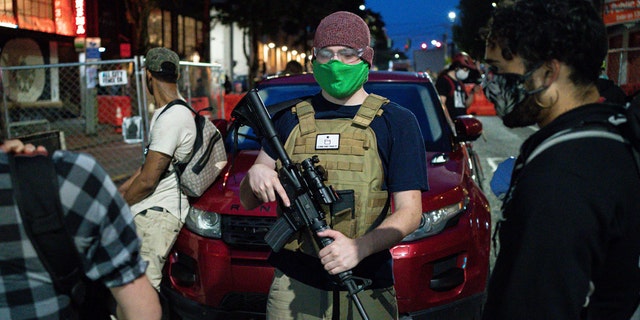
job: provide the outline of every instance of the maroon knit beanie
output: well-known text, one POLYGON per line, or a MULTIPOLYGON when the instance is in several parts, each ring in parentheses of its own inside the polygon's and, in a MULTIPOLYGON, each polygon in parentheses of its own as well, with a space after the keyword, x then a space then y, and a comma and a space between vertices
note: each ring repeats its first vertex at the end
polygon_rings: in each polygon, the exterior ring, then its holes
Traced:
POLYGON ((370 46, 370 32, 368 26, 362 18, 355 14, 344 11, 339 11, 329 15, 322 20, 316 29, 313 46, 318 49, 330 46, 345 46, 357 49, 365 49, 361 58, 370 65, 372 64, 374 50, 370 46))

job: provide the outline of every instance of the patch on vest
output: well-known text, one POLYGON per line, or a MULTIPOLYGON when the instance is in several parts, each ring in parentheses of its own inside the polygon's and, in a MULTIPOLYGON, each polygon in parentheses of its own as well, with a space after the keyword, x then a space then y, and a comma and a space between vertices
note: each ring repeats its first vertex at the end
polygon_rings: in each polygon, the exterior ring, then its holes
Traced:
POLYGON ((315 149, 318 150, 335 150, 339 149, 340 141, 340 134, 335 133, 337 134, 320 134, 316 136, 316 140, 315 149))

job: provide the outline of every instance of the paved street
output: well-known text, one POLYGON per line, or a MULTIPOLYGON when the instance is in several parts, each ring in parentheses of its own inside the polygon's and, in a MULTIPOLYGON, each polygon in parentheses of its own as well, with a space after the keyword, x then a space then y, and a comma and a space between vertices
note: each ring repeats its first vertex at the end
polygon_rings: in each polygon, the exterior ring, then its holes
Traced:
MULTIPOLYGON (((533 127, 510 129, 505 127, 499 117, 495 116, 477 116, 483 122, 483 136, 478 139, 474 144, 475 151, 479 154, 484 172, 485 178, 483 185, 486 195, 490 203, 492 218, 492 234, 495 229, 495 224, 501 216, 500 208, 502 202, 492 192, 490 186, 490 182, 494 172, 498 164, 510 156, 517 156, 519 152, 519 147, 525 139, 537 129, 533 127)), ((495 255, 492 246, 491 263, 492 268, 495 261, 495 255)))

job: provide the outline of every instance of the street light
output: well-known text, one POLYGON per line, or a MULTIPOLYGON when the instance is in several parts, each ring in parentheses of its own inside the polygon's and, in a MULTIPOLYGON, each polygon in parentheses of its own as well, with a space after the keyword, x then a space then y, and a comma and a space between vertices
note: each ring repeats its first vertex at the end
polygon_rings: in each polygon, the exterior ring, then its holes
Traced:
POLYGON ((450 11, 448 14, 449 21, 453 23, 455 21, 456 17, 456 13, 454 11, 450 11))
MULTIPOLYGON (((276 60, 276 55, 274 54, 269 54, 269 59, 266 63, 267 69, 266 67, 264 71, 265 73, 265 77, 268 73, 267 67, 269 69, 271 69, 276 60), (273 59, 273 64, 272 62, 273 59)), ((269 47, 269 52, 272 52, 276 46, 275 43, 271 42, 267 44, 268 49, 269 47)))
MULTIPOLYGON (((444 53, 445 59, 449 58, 448 49, 448 42, 447 37, 447 33, 446 31, 443 37, 444 53)), ((451 23, 451 27, 452 37, 453 39, 453 25, 457 16, 457 15, 454 11, 450 11, 448 14, 448 18, 451 23)))

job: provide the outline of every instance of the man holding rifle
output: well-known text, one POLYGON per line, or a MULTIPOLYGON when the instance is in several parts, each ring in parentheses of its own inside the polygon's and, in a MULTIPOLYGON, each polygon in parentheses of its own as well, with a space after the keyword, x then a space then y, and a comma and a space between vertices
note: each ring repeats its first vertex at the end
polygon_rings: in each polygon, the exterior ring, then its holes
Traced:
MULTIPOLYGON (((415 116, 408 110, 379 96, 369 94, 363 89, 373 57, 368 26, 359 16, 348 12, 336 12, 324 18, 316 30, 314 41, 314 75, 322 91, 307 101, 298 103, 294 108, 278 113, 273 119, 278 136, 293 161, 297 163, 317 155, 319 163, 326 171, 329 184, 336 190, 337 200, 324 208, 330 228, 312 235, 308 228, 294 233, 282 250, 274 250, 269 259, 276 269, 267 304, 267 319, 359 319, 361 315, 354 306, 347 289, 337 283, 335 276, 352 270, 354 279, 369 279, 360 283, 367 286, 358 296, 367 313, 374 319, 398 319, 397 303, 393 286, 392 258, 388 250, 417 228, 421 218, 421 191, 428 189, 424 143, 415 116), (314 236, 333 239, 325 246, 319 246, 314 236), (392 214, 388 214, 391 202, 394 206, 392 214)), ((291 207, 291 202, 275 170, 278 153, 264 142, 263 148, 241 184, 240 197, 244 207, 250 209, 279 198, 284 207, 291 207)))

